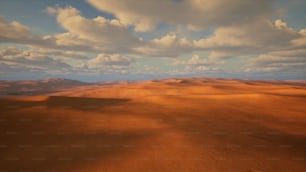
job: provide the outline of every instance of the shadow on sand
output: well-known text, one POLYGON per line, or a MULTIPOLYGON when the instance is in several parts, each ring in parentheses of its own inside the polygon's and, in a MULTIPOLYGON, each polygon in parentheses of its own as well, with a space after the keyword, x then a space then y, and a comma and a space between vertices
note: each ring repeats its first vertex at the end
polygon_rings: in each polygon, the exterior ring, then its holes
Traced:
POLYGON ((92 112, 86 111, 105 107, 119 105, 128 102, 130 99, 100 98, 74 97, 52 96, 44 100, 38 101, 28 101, 24 99, 0 99, 0 119, 7 119, 0 123, 0 171, 43 171, 47 170, 56 171, 73 171, 85 166, 102 161, 120 161, 126 154, 135 151, 127 145, 134 145, 138 141, 155 133, 148 133, 144 135, 142 131, 124 131, 100 128, 92 131, 90 129, 86 134, 86 128, 81 131, 76 131, 72 128, 85 126, 80 123, 76 124, 72 122, 70 118, 60 119, 55 122, 47 122, 43 119, 52 118, 52 114, 45 113, 52 108, 63 108, 68 107, 74 110, 87 110, 81 114, 85 117, 92 112), (23 108, 37 107, 45 105, 48 109, 40 111, 39 109, 31 110, 30 114, 28 110, 23 111, 23 108), (32 119, 29 121, 19 121, 25 118, 32 119), (68 132, 59 132, 63 129, 68 132), (19 109, 15 112, 13 109, 19 109))
POLYGON ((119 105, 127 102, 131 100, 129 99, 113 98, 98 98, 80 97, 76 97, 56 96, 49 96, 46 100, 36 101, 28 101, 20 99, 5 98, 1 98, 0 101, 0 110, 16 109, 33 107, 38 106, 45 106, 49 108, 63 108, 79 110, 92 110, 99 109, 105 107, 117 105, 119 105))

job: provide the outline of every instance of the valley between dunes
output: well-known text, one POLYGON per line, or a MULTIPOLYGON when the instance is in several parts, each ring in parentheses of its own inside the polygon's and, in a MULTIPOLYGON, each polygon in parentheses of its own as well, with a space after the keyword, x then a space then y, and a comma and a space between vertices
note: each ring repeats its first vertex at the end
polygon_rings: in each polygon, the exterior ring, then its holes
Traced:
POLYGON ((32 96, 1 96, 0 101, 0 171, 41 171, 110 172, 222 172, 226 171, 235 172, 241 171, 246 172, 299 172, 306 171, 306 84, 294 82, 264 81, 217 79, 191 79, 170 79, 135 82, 123 82, 115 84, 82 85, 54 92, 32 96))

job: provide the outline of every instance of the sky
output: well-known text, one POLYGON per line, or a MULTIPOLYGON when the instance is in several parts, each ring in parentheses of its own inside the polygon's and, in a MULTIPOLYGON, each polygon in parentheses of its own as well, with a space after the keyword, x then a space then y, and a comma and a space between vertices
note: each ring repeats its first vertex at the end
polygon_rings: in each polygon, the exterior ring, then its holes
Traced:
POLYGON ((306 0, 300 0, 180 0, 55 0, 0 0, 0 80, 9 80, 55 78, 66 78, 87 81, 120 80, 140 80, 166 78, 191 77, 236 78, 245 79, 274 79, 287 80, 306 79, 306 0))

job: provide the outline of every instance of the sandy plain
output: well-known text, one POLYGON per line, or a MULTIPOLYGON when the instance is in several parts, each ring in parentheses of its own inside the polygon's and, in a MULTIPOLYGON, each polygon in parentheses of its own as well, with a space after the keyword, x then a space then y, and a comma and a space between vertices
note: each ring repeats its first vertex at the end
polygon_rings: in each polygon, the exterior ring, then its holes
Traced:
POLYGON ((138 172, 209 172, 238 171, 299 172, 306 171, 306 84, 302 82, 259 81, 245 80, 213 79, 191 78, 187 79, 170 79, 134 82, 124 82, 113 84, 88 85, 84 84, 55 92, 43 94, 41 89, 39 95, 27 96, 1 96, 0 103, 0 171, 50 171, 138 172))

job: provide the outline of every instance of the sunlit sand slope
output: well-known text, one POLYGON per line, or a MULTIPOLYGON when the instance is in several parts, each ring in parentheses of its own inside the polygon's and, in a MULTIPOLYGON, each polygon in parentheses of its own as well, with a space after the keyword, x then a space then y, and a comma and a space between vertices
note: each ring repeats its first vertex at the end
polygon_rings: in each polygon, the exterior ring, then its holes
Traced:
POLYGON ((86 85, 56 93, 34 96, 12 97, 1 97, 0 102, 0 171, 55 171, 134 172, 164 172, 233 171, 250 171, 279 172, 284 171, 297 172, 306 171, 306 83, 267 81, 249 81, 210 79, 167 79, 165 80, 136 82, 132 83, 122 83, 114 85, 86 85))

